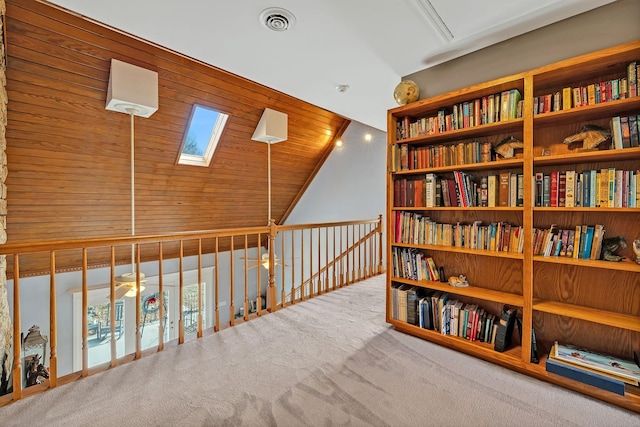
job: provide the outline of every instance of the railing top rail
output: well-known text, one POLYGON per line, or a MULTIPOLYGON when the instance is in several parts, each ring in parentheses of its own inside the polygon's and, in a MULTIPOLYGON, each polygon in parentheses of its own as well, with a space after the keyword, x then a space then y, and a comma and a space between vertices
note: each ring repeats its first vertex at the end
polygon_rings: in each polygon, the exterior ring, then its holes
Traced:
POLYGON ((302 229, 319 228, 345 226, 363 224, 374 224, 379 222, 379 218, 374 218, 376 219, 344 221, 336 222, 321 223, 303 224, 278 225, 278 231, 285 231, 302 229))
MULTIPOLYGON (((145 244, 174 241, 223 237, 258 234, 269 234, 270 226, 261 226, 259 227, 250 227, 206 230, 133 236, 124 236, 102 237, 83 239, 40 241, 9 243, 0 245, 0 255, 7 255, 33 253, 39 252, 69 250, 97 247, 105 247, 136 244, 145 244)), ((276 226, 277 231, 283 231, 364 224, 378 223, 379 219, 370 220, 361 220, 325 223, 281 225, 276 226)))

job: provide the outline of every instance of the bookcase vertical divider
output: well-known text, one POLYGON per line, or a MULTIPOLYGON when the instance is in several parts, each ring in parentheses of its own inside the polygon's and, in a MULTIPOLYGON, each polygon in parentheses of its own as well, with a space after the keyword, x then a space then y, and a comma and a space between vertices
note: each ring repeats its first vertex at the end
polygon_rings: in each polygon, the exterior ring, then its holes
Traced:
MULTIPOLYGON (((523 218, 523 226, 525 231, 524 238, 523 283, 523 331, 531 331, 533 330, 533 272, 532 233, 527 231, 533 228, 533 168, 533 78, 530 73, 525 76, 524 85, 524 127, 523 131, 524 149, 524 160, 523 171, 525 183, 525 192, 523 218)), ((525 339, 523 332, 522 349, 522 360, 526 363, 530 363, 531 351, 531 339, 525 339)), ((532 336, 530 332, 526 336, 532 336)))

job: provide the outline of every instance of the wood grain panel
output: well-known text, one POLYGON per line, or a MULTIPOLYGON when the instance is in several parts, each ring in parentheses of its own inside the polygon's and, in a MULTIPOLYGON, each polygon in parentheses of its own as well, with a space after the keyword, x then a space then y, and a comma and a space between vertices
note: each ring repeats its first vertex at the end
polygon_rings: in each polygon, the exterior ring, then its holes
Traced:
MULTIPOLYGON (((130 235, 129 116, 104 109, 111 57, 156 71, 159 79, 159 110, 151 118, 135 118, 136 214, 136 234, 145 234, 244 226, 265 225, 267 221, 267 145, 250 139, 264 109, 268 107, 289 114, 289 139, 272 147, 272 213, 276 222, 282 222, 313 177, 349 121, 335 114, 214 67, 94 23, 49 5, 33 1, 9 0, 7 4, 8 102, 7 155, 9 160, 7 230, 10 242, 130 235), (231 115, 209 168, 175 165, 193 103, 217 109, 231 115)), ((24 275, 47 270, 48 260, 37 257, 20 265, 24 275)), ((57 256, 59 268, 71 269, 79 259, 76 255, 57 256)), ((178 248, 168 244, 164 258, 176 257, 178 248)), ((128 254, 118 254, 118 262, 125 262, 128 254)), ((103 261, 101 255, 89 259, 97 264, 103 261)), ((142 259, 153 254, 143 251, 142 259)))
POLYGON ((640 333, 572 318, 534 311, 533 322, 537 342, 547 351, 555 341, 572 344, 598 352, 602 352, 627 359, 637 350, 637 346, 640 341, 640 333), (603 340, 604 335, 607 339, 603 340))
POLYGON ((636 316, 640 314, 640 294, 638 273, 594 268, 587 268, 563 264, 535 263, 534 268, 534 280, 536 284, 533 297, 547 300, 563 302, 636 316))
POLYGON ((428 254, 433 256, 434 260, 438 266, 443 266, 447 277, 452 276, 465 275, 471 285, 515 294, 522 295, 522 260, 509 260, 502 258, 496 258, 488 256, 479 256, 462 253, 454 253, 433 251, 428 254), (466 267, 460 270, 460 266, 466 267))

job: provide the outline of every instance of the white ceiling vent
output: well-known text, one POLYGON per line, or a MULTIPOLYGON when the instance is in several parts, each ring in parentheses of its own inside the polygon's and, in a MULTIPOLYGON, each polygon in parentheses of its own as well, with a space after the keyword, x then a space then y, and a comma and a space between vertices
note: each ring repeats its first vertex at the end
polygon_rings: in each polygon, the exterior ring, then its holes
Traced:
POLYGON ((287 10, 280 8, 269 8, 262 11, 259 18, 261 23, 267 28, 274 31, 286 31, 293 28, 296 22, 295 16, 287 10))

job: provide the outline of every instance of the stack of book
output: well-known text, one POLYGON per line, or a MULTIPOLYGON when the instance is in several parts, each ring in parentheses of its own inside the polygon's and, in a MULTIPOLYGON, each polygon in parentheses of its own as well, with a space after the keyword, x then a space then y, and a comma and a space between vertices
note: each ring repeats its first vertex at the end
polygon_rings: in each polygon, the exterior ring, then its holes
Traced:
POLYGON ((546 361, 546 371, 622 395, 625 395, 625 384, 638 387, 640 382, 640 367, 634 362, 580 348, 570 344, 562 344, 555 342, 546 361))

